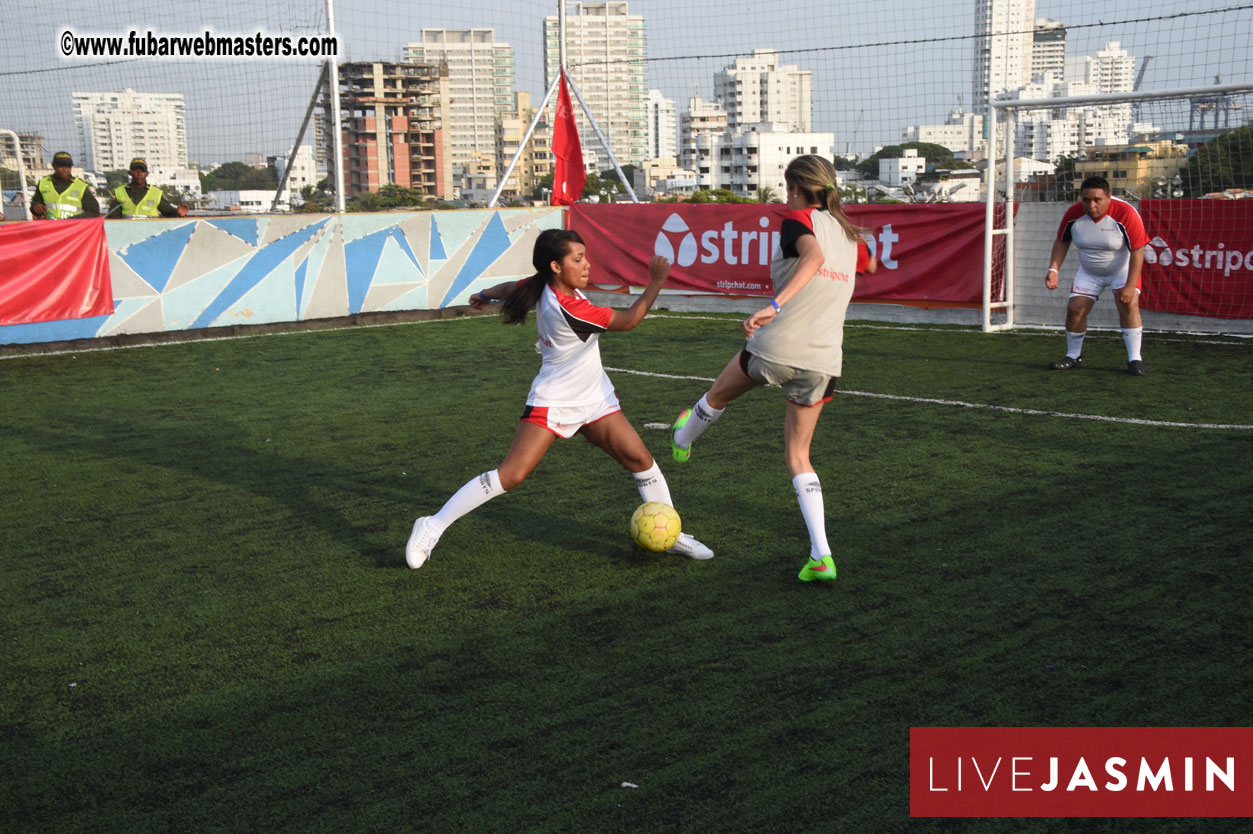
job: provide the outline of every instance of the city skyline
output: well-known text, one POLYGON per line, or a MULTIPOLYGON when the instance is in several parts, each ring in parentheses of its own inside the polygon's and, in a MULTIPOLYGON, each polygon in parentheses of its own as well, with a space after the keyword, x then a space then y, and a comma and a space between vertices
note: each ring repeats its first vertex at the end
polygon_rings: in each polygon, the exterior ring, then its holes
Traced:
MULTIPOLYGON (((890 28, 871 3, 854 3, 838 21, 820 18, 798 36, 788 14, 760 14, 760 3, 718 3, 725 21, 710 20, 711 4, 692 3, 685 6, 632 0, 629 11, 645 20, 647 60, 645 86, 675 101, 680 116, 693 94, 712 100, 716 74, 759 48, 778 50, 780 61, 813 73, 813 130, 834 131, 839 149, 853 136, 853 151, 865 155, 874 147, 898 142, 903 128, 915 124, 938 124, 962 99, 971 110, 975 7, 966 0, 939 11, 912 2, 895 5, 890 28), (901 66, 900 54, 913 55, 916 66, 901 66), (918 40, 909 47, 882 46, 918 40)), ((55 32, 72 25, 78 31, 113 32, 128 29, 109 20, 109 11, 83 4, 81 11, 51 19, 35 7, 5 38, 19 38, 19 46, 0 58, 0 69, 11 83, 0 94, 0 127, 45 136, 47 154, 72 140, 71 91, 136 90, 181 93, 186 97, 189 154, 198 164, 228 161, 249 152, 272 154, 290 148, 320 68, 315 62, 110 62, 83 68, 55 57, 55 32)), ((339 60, 399 60, 405 43, 417 41, 423 28, 490 28, 516 51, 517 91, 529 93, 536 104, 544 97, 542 20, 555 13, 555 2, 431 4, 416 15, 398 1, 336 3, 336 27, 342 43, 339 60)), ((1248 15, 1235 25, 1196 34, 1214 43, 1211 51, 1185 57, 1179 47, 1155 60, 1145 87, 1208 83, 1216 73, 1228 81, 1249 77, 1249 56, 1223 46, 1249 34, 1248 15)), ((1173 36, 1169 23, 1129 25, 1122 31, 1093 25, 1092 13, 1077 3, 1038 1, 1033 14, 1070 26, 1071 54, 1092 54, 1104 41, 1117 40, 1135 57, 1165 52, 1173 36)), ((318 1, 292 11, 257 8, 246 25, 271 31, 317 31, 323 28, 324 2, 318 1)), ((150 28, 174 32, 202 28, 186 10, 169 10, 147 0, 131 4, 150 28)), ((1103 20, 1144 13, 1137 4, 1114 2, 1101 10, 1103 20)), ((1186 3, 1167 3, 1159 13, 1188 8, 1186 3)))

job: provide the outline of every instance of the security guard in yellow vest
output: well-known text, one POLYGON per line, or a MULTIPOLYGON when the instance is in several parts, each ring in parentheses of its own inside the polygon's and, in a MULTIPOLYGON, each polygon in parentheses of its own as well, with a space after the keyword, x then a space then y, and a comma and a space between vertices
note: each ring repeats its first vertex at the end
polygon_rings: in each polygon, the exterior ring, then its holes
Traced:
POLYGON ((117 186, 113 193, 114 203, 107 216, 111 218, 120 216, 127 219, 162 216, 167 217, 185 217, 188 210, 186 205, 174 206, 165 198, 162 189, 147 184, 148 168, 144 159, 135 157, 130 164, 131 183, 117 186))
POLYGON ((31 214, 36 218, 53 220, 80 217, 99 217, 99 204, 90 186, 83 180, 72 175, 73 160, 68 152, 57 152, 53 158, 54 173, 39 180, 31 200, 31 214))

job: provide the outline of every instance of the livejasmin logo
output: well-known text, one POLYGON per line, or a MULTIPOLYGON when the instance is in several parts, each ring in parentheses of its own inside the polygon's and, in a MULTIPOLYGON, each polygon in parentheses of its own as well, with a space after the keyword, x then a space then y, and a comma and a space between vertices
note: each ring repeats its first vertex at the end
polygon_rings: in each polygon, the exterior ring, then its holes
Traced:
POLYGON ((1168 267, 1172 266, 1187 268, 1211 270, 1222 270, 1225 277, 1238 270, 1253 270, 1253 250, 1243 252, 1236 249, 1228 249, 1225 243, 1219 242, 1214 249, 1204 249, 1198 244, 1193 245, 1185 244, 1172 246, 1160 236, 1154 236, 1145 248, 1145 263, 1168 267))
POLYGON ((1253 817, 1253 787, 1248 768, 1253 759, 1253 727, 914 727, 910 729, 910 816, 917 817, 1253 817))
POLYGON ((1042 763, 1033 756, 999 757, 981 762, 978 757, 971 756, 938 763, 942 774, 937 774, 936 757, 929 757, 930 790, 944 792, 972 789, 991 792, 998 778, 1009 783, 1009 790, 1019 792, 1064 790, 1113 791, 1214 791, 1218 782, 1230 792, 1236 788, 1235 759, 1229 756, 1222 763, 1204 756, 1202 789, 1201 774, 1202 764, 1189 755, 1173 761, 1168 755, 1155 764, 1145 757, 1140 757, 1137 765, 1118 755, 1104 759, 1102 776, 1110 777, 1100 785, 1085 757, 1064 761, 1058 756, 1049 757, 1041 770, 1036 766, 1042 763), (1135 779, 1133 786, 1128 777, 1128 764, 1135 779), (970 781, 970 775, 977 777, 977 785, 970 781))
MULTIPOLYGON (((695 232, 677 212, 668 216, 655 240, 654 254, 663 257, 678 267, 688 267, 697 262, 710 265, 720 263, 730 266, 768 266, 773 252, 779 248, 780 233, 769 231, 771 218, 763 215, 757 219, 757 229, 737 229, 733 221, 726 221, 721 227, 695 232)), ((891 223, 883 226, 878 235, 867 234, 866 239, 872 256, 877 256, 881 265, 889 269, 898 269, 898 261, 893 257, 892 248, 900 239, 893 231, 891 223)))

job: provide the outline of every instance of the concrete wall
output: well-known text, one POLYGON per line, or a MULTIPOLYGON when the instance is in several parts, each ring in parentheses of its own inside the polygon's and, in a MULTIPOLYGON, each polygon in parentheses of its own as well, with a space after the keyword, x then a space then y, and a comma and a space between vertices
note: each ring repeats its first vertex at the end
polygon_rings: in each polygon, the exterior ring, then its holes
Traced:
MULTIPOLYGON (((372 214, 302 215, 126 221, 105 221, 116 310, 113 315, 86 319, 0 327, 0 344, 22 344, 343 317, 364 313, 433 310, 466 304, 470 293, 501 281, 530 275, 532 242, 542 229, 563 227, 563 209, 540 208, 372 214)), ((1061 289, 1051 293, 1042 287, 1048 256, 1065 204, 1022 204, 1016 220, 1015 325, 1061 328, 1075 259, 1073 252, 1063 270, 1061 289)), ((860 303, 851 305, 849 319, 903 323, 979 325, 980 310, 860 303)), ((1253 334, 1253 321, 1209 319, 1144 311, 1146 330, 1253 334)), ((664 292, 656 308, 679 311, 747 313, 760 308, 762 301, 664 292)), ((1093 330, 1118 328, 1117 313, 1108 293, 1096 304, 1089 321, 1093 330)), ((627 294, 595 293, 596 302, 620 307, 632 301, 627 294)))
POLYGON ((306 215, 157 220, 105 221, 116 312, 109 316, 0 327, 0 344, 22 344, 341 317, 363 313, 433 309, 466 304, 471 293, 504 280, 532 274, 531 249, 541 229, 563 227, 562 209, 547 208, 374 214, 306 215))

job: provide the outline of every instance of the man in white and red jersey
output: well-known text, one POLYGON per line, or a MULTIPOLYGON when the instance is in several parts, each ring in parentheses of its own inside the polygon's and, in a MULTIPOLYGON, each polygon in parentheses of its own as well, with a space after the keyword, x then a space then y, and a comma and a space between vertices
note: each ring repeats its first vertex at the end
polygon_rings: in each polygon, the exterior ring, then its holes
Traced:
POLYGON ((1065 357, 1049 364, 1054 371, 1083 368, 1082 349, 1089 312, 1105 287, 1111 288, 1119 313, 1121 330, 1128 355, 1128 373, 1139 376, 1147 373, 1141 354, 1142 321, 1138 307, 1141 271, 1144 260, 1144 247, 1148 241, 1140 216, 1130 203, 1111 196, 1109 182, 1101 177, 1089 177, 1080 185, 1081 200, 1066 211, 1052 249, 1045 285, 1050 290, 1058 289, 1060 268, 1073 241, 1078 248, 1079 262, 1068 303, 1066 322, 1067 351, 1065 357))

